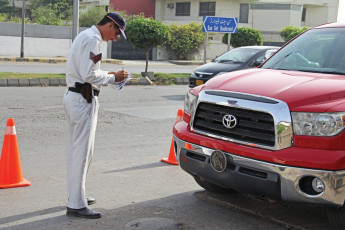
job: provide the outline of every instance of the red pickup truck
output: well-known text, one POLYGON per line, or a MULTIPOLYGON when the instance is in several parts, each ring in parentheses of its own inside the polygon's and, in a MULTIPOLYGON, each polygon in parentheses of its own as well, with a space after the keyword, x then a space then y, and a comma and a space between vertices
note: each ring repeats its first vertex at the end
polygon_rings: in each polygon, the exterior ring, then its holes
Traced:
POLYGON ((223 192, 234 191, 259 195, 286 201, 310 203, 329 207, 328 217, 332 225, 337 229, 345 229, 345 99, 345 23, 331 23, 312 28, 290 41, 258 68, 227 73, 213 78, 203 85, 193 88, 186 94, 182 119, 176 122, 173 128, 173 137, 176 157, 182 169, 191 174, 199 185, 211 192, 223 192))

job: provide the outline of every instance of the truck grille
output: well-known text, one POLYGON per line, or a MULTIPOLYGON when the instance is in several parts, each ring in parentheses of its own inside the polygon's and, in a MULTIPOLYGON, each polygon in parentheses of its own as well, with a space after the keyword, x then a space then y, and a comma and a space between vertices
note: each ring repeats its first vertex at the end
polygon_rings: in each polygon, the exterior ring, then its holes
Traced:
POLYGON ((275 146, 275 135, 274 120, 271 114, 263 112, 220 105, 202 102, 199 105, 195 113, 193 125, 194 130, 208 133, 216 136, 228 138, 243 142, 253 143, 272 147, 275 146), (223 117, 226 115, 232 115, 236 117, 237 121, 236 127, 229 129, 223 125, 223 117))

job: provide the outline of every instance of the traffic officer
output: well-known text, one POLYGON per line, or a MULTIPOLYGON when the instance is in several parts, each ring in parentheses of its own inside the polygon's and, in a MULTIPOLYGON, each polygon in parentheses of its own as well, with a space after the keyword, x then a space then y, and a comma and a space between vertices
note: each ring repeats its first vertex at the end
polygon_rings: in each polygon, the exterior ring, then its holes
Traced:
POLYGON ((87 29, 77 35, 73 42, 67 59, 66 78, 66 83, 68 88, 64 96, 63 103, 66 117, 67 137, 67 181, 68 197, 67 216, 72 216, 95 219, 101 217, 101 214, 88 208, 88 205, 95 203, 95 199, 86 196, 85 185, 87 174, 93 154, 99 104, 98 98, 102 85, 115 84, 125 80, 128 76, 128 72, 124 71, 112 72, 103 71, 99 68, 102 57, 100 50, 100 45, 102 41, 117 41, 121 35, 126 40, 125 29, 126 22, 116 11, 105 15, 97 25, 87 29))

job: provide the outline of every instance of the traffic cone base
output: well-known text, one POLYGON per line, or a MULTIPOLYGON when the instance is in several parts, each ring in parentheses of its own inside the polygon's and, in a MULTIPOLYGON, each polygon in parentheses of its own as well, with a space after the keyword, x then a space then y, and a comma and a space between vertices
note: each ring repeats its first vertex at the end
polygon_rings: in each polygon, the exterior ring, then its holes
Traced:
POLYGON ((31 182, 27 180, 24 178, 23 177, 23 181, 13 184, 0 185, 0 189, 6 188, 21 187, 30 186, 31 184, 31 182))
POLYGON ((32 183, 23 178, 19 153, 14 121, 11 117, 7 122, 7 125, 2 149, 0 159, 0 188, 6 188, 19 187, 28 186, 32 183))
MULTIPOLYGON (((161 161, 167 163, 175 165, 178 165, 178 163, 176 159, 174 149, 173 140, 172 138, 171 145, 168 158, 162 158, 161 161)), ((177 117, 176 118, 175 123, 179 121, 183 116, 183 110, 181 109, 179 109, 177 113, 177 117)))
POLYGON ((178 165, 178 163, 175 159, 175 161, 172 161, 168 158, 162 158, 161 161, 167 163, 175 165, 178 165))
POLYGON ((175 154, 174 151, 173 139, 171 143, 170 152, 168 158, 162 158, 161 161, 167 163, 175 165, 178 165, 178 162, 176 160, 175 154))

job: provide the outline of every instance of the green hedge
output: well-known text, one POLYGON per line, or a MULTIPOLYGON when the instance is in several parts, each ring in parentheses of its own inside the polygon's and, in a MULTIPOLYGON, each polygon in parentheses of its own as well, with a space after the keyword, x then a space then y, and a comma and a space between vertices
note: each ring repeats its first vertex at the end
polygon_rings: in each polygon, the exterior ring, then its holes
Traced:
MULTIPOLYGON (((230 43, 233 48, 244 46, 262 45, 263 43, 263 37, 260 31, 256 29, 245 27, 240 27, 242 28, 238 28, 238 32, 236 33, 231 34, 231 38, 230 43)), ((228 42, 228 33, 225 33, 223 37, 222 42, 225 44, 229 43, 228 42)))

